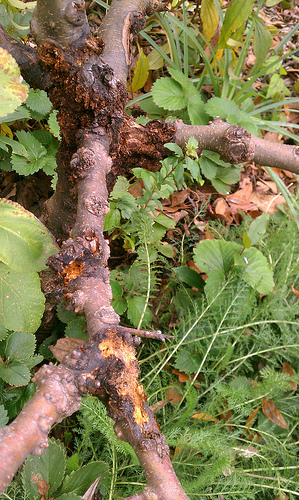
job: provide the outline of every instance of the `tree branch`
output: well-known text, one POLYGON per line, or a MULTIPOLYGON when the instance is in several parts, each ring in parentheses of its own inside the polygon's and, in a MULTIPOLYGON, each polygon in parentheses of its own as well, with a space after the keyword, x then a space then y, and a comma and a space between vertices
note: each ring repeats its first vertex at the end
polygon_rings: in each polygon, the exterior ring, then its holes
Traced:
POLYGON ((74 381, 74 376, 71 371, 61 365, 57 367, 51 364, 48 366, 43 366, 35 375, 33 379, 37 386, 36 393, 24 406, 21 412, 15 420, 9 425, 0 429, 0 493, 2 493, 12 480, 13 476, 19 467, 30 453, 40 455, 48 445, 48 434, 53 424, 61 421, 79 408, 81 399, 74 381))

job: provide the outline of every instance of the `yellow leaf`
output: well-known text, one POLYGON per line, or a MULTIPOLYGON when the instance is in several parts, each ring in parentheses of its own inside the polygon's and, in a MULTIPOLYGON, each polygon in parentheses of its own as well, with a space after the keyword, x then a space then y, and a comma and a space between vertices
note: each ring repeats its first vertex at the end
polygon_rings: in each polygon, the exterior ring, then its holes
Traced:
POLYGON ((213 0, 202 0, 201 5, 201 19, 203 27, 203 32, 207 39, 210 41, 214 34, 219 22, 219 14, 216 6, 213 0))
MULTIPOLYGON (((155 49, 151 51, 147 57, 149 65, 149 69, 152 70, 157 70, 163 67, 165 61, 161 54, 155 49)), ((167 56, 170 52, 169 44, 167 43, 163 45, 162 44, 161 49, 167 56)))
POLYGON ((139 50, 139 58, 134 72, 134 76, 132 82, 132 91, 133 93, 142 88, 146 82, 148 77, 149 69, 149 64, 148 60, 143 51, 140 47, 139 50))
POLYGON ((9 126, 4 123, 2 123, 1 126, 1 130, 0 135, 3 136, 7 136, 11 138, 12 140, 13 138, 13 134, 9 126))
POLYGON ((203 413, 197 413, 192 416, 192 418, 195 418, 201 420, 206 420, 216 422, 219 420, 217 419, 212 417, 211 415, 203 413))

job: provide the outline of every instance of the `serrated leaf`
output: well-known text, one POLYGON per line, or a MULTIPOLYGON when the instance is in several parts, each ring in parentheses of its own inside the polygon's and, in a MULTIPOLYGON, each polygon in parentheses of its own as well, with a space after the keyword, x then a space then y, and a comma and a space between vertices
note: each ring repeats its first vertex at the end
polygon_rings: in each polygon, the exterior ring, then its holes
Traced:
POLYGON ((272 292, 274 287, 273 273, 266 258, 257 248, 251 247, 244 250, 242 254, 243 258, 246 259, 246 265, 243 270, 242 278, 251 286, 260 293, 266 295, 272 292))
POLYGON ((228 7, 225 16, 218 43, 218 49, 225 48, 228 40, 247 20, 252 11, 253 4, 253 0, 234 0, 228 7))
POLYGON ((53 243, 52 236, 45 226, 31 213, 18 204, 9 200, 4 199, 0 199, 0 261, 1 261, 16 271, 21 271, 26 274, 35 271, 40 271, 46 268, 45 263, 49 256, 57 253, 58 249, 53 243))
POLYGON ((17 120, 22 120, 29 119, 30 117, 30 113, 28 109, 24 106, 20 106, 14 111, 10 113, 9 113, 4 117, 0 117, 0 123, 12 123, 17 120))
POLYGON ((0 428, 5 426, 8 423, 9 419, 7 415, 7 412, 3 405, 0 405, 0 428))
POLYGON ((179 370, 186 373, 196 373, 200 364, 200 360, 199 356, 192 352, 187 349, 184 349, 178 353, 175 364, 175 367, 179 370))
MULTIPOLYGON (((146 301, 146 297, 142 296, 134 296, 127 299, 127 314, 128 318, 135 327, 137 327, 139 323, 141 316, 143 312, 146 301)), ((142 325, 148 325, 152 318, 151 312, 147 305, 143 319, 142 325)))
POLYGON ((13 270, 0 262, 0 324, 9 330, 16 331, 31 332, 35 332, 39 326, 44 310, 45 299, 40 289, 40 281, 37 273, 28 273, 18 272, 13 270))
POLYGON ((111 279, 110 282, 112 293, 114 299, 118 299, 122 298, 123 292, 123 288, 121 284, 118 281, 114 280, 111 279))
POLYGON ((88 341, 87 326, 85 317, 81 316, 77 316, 77 317, 67 324, 67 326, 65 330, 65 336, 70 338, 74 338, 81 339, 85 341, 88 341))
POLYGON ((17 361, 13 361, 7 365, 0 363, 0 377, 7 383, 12 386, 20 386, 25 385, 29 382, 31 377, 29 369, 23 364, 17 361))
POLYGON ((279 74, 274 73, 271 77, 269 85, 267 90, 266 99, 272 98, 274 100, 284 100, 286 96, 290 96, 290 91, 286 86, 282 78, 280 78, 279 74))
POLYGON ((178 110, 182 109, 186 107, 188 103, 188 99, 185 97, 183 88, 178 82, 172 79, 167 77, 158 79, 152 86, 152 93, 155 104, 165 109, 170 110, 178 110))
POLYGON ((219 21, 219 15, 218 10, 214 1, 215 0, 202 0, 201 5, 200 15, 202 23, 203 28, 203 32, 206 37, 208 41, 212 38, 218 25, 219 21))
POLYGON ((52 438, 49 442, 49 446, 42 455, 36 456, 29 455, 25 462, 22 475, 23 487, 32 499, 40 499, 40 496, 38 492, 38 488, 40 481, 46 481, 50 487, 48 493, 49 497, 55 492, 62 482, 65 471, 66 461, 66 455, 64 447, 57 441, 52 438))
POLYGON ((4 340, 9 334, 9 331, 0 324, 0 341, 4 340))
POLYGON ((194 248, 194 259, 195 263, 200 270, 207 273, 217 269, 222 270, 226 275, 234 264, 234 251, 241 253, 243 247, 237 243, 221 240, 203 240, 194 248))
POLYGON ((117 300, 112 300, 111 304, 115 312, 119 315, 122 316, 127 309, 127 301, 124 299, 115 299, 117 300))
POLYGON ((123 195, 126 194, 130 186, 129 182, 125 177, 121 176, 119 176, 110 195, 111 198, 116 200, 120 198, 122 198, 123 195))
POLYGON ((218 116, 225 120, 231 114, 235 115, 239 113, 239 108, 237 104, 229 99, 214 97, 207 102, 204 106, 205 111, 211 116, 214 117, 218 116))
POLYGON ((24 83, 20 73, 20 70, 14 58, 4 49, 0 47, 0 99, 1 105, 0 112, 0 116, 4 117, 11 113, 26 100, 28 93, 28 86, 24 83))
POLYGON ((143 48, 139 48, 139 58, 137 62, 136 67, 134 71, 134 76, 132 80, 132 91, 135 92, 143 87, 146 82, 148 78, 149 70, 149 62, 142 49, 143 48))
POLYGON ((60 127, 57 118, 58 111, 57 110, 53 110, 50 114, 48 119, 48 123, 51 133, 58 139, 62 138, 61 137, 60 134, 60 127))
POLYGON ((52 104, 45 91, 38 89, 34 89, 30 88, 28 96, 25 104, 33 111, 37 112, 42 115, 46 115, 50 112, 52 108, 52 104))
POLYGON ((5 353, 7 358, 11 358, 18 361, 24 361, 33 356, 35 349, 36 343, 36 339, 34 335, 30 333, 18 332, 11 333, 6 341, 6 348, 5 353))
POLYGON ((87 490, 94 482, 98 478, 107 473, 108 469, 108 465, 104 462, 100 461, 95 461, 97 462, 92 462, 73 472, 64 480, 61 491, 61 494, 71 493, 75 493, 82 496, 87 490))
POLYGON ((264 213, 258 217, 251 223, 247 232, 248 236, 249 237, 251 241, 251 245, 256 245, 266 233, 270 218, 269 214, 268 213, 264 213))
POLYGON ((25 386, 17 387, 7 388, 6 393, 7 403, 7 407, 8 415, 10 420, 14 419, 20 412, 25 404, 34 394, 36 389, 36 385, 31 382, 25 386))

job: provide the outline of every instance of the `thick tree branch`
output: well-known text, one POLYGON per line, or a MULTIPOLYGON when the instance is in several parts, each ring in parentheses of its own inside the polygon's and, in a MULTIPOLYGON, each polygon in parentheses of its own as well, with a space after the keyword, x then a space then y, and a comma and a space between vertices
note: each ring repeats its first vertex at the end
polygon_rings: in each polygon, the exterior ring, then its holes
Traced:
POLYGON ((242 127, 237 126, 233 126, 221 120, 216 120, 207 126, 196 126, 186 125, 180 120, 175 122, 176 130, 174 141, 181 146, 185 144, 191 136, 196 138, 199 144, 199 148, 218 152, 222 158, 231 163, 240 163, 246 161, 253 161, 259 165, 273 167, 282 169, 299 174, 299 146, 292 146, 264 140, 253 136, 242 127))
POLYGON ((14 58, 20 67, 21 73, 26 82, 34 88, 47 89, 50 84, 50 77, 41 67, 37 60, 36 53, 36 49, 29 46, 14 39, 6 33, 2 26, 0 24, 0 47, 7 50, 14 58))
POLYGON ((62 366, 55 366, 51 364, 48 366, 44 366, 38 371, 33 379, 37 386, 36 394, 24 405, 23 409, 16 419, 10 425, 0 429, 0 493, 2 493, 12 480, 13 476, 19 467, 30 453, 37 455, 41 455, 48 445, 48 434, 53 424, 57 422, 61 422, 64 418, 70 415, 80 407, 80 398, 77 387, 74 383, 74 376, 71 371, 62 366))

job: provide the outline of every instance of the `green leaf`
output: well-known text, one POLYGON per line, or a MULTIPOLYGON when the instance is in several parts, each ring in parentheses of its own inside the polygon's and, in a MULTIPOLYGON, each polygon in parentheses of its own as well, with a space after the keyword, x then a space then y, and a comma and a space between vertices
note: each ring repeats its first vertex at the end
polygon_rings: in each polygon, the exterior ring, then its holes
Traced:
POLYGON ((256 74, 261 68, 264 63, 272 42, 272 37, 269 31, 265 26, 261 18, 255 14, 252 16, 255 27, 255 31, 253 41, 253 47, 254 55, 256 56, 256 60, 248 75, 250 76, 256 74))
POLYGON ((228 116, 232 114, 234 115, 238 115, 240 111, 238 105, 234 102, 228 99, 215 97, 211 99, 204 105, 204 109, 210 116, 214 117, 218 116, 225 120, 226 120, 228 116))
MULTIPOLYGON (((204 290, 207 298, 208 302, 211 303, 219 293, 223 287, 225 283, 225 277, 224 272, 220 269, 214 269, 208 273, 208 277, 207 277, 204 290)), ((219 302, 219 298, 215 299, 219 302)))
POLYGON ((24 106, 20 106, 14 111, 10 113, 9 113, 4 117, 0 117, 0 123, 12 123, 17 120, 21 120, 30 119, 30 113, 28 109, 24 106))
POLYGON ((229 39, 247 20, 252 11, 253 4, 253 0, 234 0, 228 7, 225 16, 218 43, 218 49, 225 48, 229 39))
POLYGON ((9 331, 0 324, 0 341, 4 340, 9 334, 9 331))
POLYGON ((252 247, 244 250, 242 254, 244 260, 246 265, 243 270, 242 278, 251 286, 260 293, 266 295, 272 292, 275 285, 273 278, 273 273, 266 258, 258 249, 252 247))
POLYGON ((251 223, 249 228, 247 232, 249 239, 250 237, 251 245, 253 246, 257 244, 265 234, 267 230, 270 218, 269 214, 265 213, 258 217, 251 223))
POLYGON ((209 158, 205 153, 204 155, 205 151, 199 159, 199 163, 203 174, 206 178, 210 180, 214 178, 217 172, 218 166, 217 168, 217 163, 215 162, 213 158, 209 158))
POLYGON ((47 154, 47 150, 30 132, 26 132, 23 130, 16 132, 20 145, 23 147, 20 153, 20 149, 15 140, 12 147, 13 151, 11 158, 11 161, 14 169, 18 173, 24 175, 29 175, 43 168, 45 164, 45 157, 47 154))
POLYGON ((195 287, 201 290, 202 290, 205 284, 205 282, 200 275, 200 274, 186 266, 181 266, 179 267, 173 268, 173 272, 175 273, 178 278, 178 279, 192 287, 195 287))
POLYGON ((155 104, 165 109, 170 110, 179 110, 187 107, 188 101, 184 94, 182 86, 176 81, 172 79, 167 77, 158 79, 152 86, 152 93, 155 104))
POLYGON ((52 104, 45 91, 38 89, 34 89, 30 88, 28 96, 25 104, 33 111, 37 112, 42 115, 46 115, 50 112, 52 108, 52 104))
POLYGON ((30 399, 31 399, 34 394, 36 389, 36 385, 30 381, 30 384, 19 387, 11 387, 6 390, 6 398, 7 402, 6 407, 7 407, 8 415, 10 419, 14 419, 18 415, 22 409, 25 403, 30 399))
POLYGON ((31 455, 26 459, 22 475, 23 487, 29 495, 32 500, 40 499, 40 496, 38 492, 38 483, 42 480, 46 481, 51 486, 48 493, 49 497, 55 492, 62 482, 65 471, 66 461, 66 453, 64 447, 57 441, 52 438, 49 442, 49 447, 44 451, 42 455, 36 456, 31 455))
MULTIPOLYGON (((132 296, 127 299, 127 307, 128 305, 127 314, 129 320, 130 320, 134 327, 138 326, 141 316, 143 312, 146 301, 146 297, 142 296, 132 296)), ((144 316, 143 320, 142 325, 148 325, 152 318, 151 312, 147 306, 144 316)))
POLYGON ((17 361, 13 361, 6 365, 0 362, 0 376, 4 381, 10 385, 15 386, 20 386, 25 385, 29 382, 31 377, 29 369, 23 364, 17 361))
POLYGON ((118 281, 110 279, 110 285, 112 290, 112 294, 114 299, 118 299, 122 298, 123 292, 123 288, 121 284, 118 281))
POLYGON ((183 159, 184 154, 180 146, 179 146, 175 143, 167 143, 163 146, 165 147, 174 153, 175 155, 176 156, 181 159, 182 157, 183 159))
POLYGON ((57 253, 58 249, 53 243, 51 234, 47 229, 33 214, 14 202, 4 199, 0 199, 0 261, 1 261, 16 271, 21 271, 26 274, 35 271, 39 271, 46 268, 45 263, 49 256, 57 253))
POLYGON ((200 360, 199 356, 185 348, 178 353, 175 364, 175 367, 179 370, 185 373, 196 373, 200 364, 200 360))
POLYGON ((13 112, 24 101, 25 101, 28 94, 28 86, 24 83, 22 83, 23 78, 21 77, 20 70, 14 58, 4 49, 0 47, 0 100, 1 104, 0 111, 0 117, 4 117, 13 112))
POLYGON ((9 330, 16 331, 35 332, 39 326, 44 310, 45 299, 43 294, 40 289, 40 281, 37 273, 30 273, 18 272, 13 270, 0 262, 0 324, 9 330))
POLYGON ((232 166, 228 168, 219 168, 217 169, 216 178, 217 179, 229 185, 237 183, 240 179, 240 170, 232 166))
POLYGON ((67 324, 67 326, 65 330, 65 336, 71 338, 77 338, 82 339, 86 341, 88 340, 87 327, 86 321, 85 317, 81 316, 77 316, 77 317, 67 324))
POLYGON ((62 138, 61 137, 60 134, 60 127, 57 118, 58 111, 57 110, 53 110, 50 114, 48 119, 48 123, 51 133, 58 139, 62 138))
POLYGON ((244 248, 250 248, 251 246, 251 240, 246 231, 243 232, 243 237, 242 237, 244 248))
POLYGON ((108 465, 104 462, 101 461, 91 462, 79 469, 73 472, 64 480, 60 494, 72 493, 76 493, 78 495, 84 495, 89 487, 93 484, 96 479, 102 476, 107 473, 108 469, 108 465))
POLYGON ((5 426, 8 423, 9 419, 7 415, 7 412, 3 405, 0 405, 0 428, 5 426))
POLYGON ((226 275, 234 264, 234 251, 241 253, 243 247, 237 243, 221 240, 203 240, 194 248, 194 259, 195 263, 200 270, 207 273, 215 269, 221 269, 226 275))
POLYGON ((139 54, 139 58, 137 62, 136 67, 134 71, 134 76, 132 80, 132 92, 136 92, 143 87, 146 82, 148 78, 149 70, 149 62, 142 49, 138 44, 139 54))
POLYGON ((121 176, 119 176, 110 195, 111 198, 115 200, 122 198, 123 195, 126 194, 130 186, 129 182, 125 177, 121 176))
POLYGON ((12 332, 6 341, 6 348, 5 353, 7 358, 11 358, 18 361, 25 361, 33 355, 35 350, 36 343, 36 339, 34 335, 30 333, 18 332, 12 332))
POLYGON ((124 313, 127 309, 127 301, 124 299, 115 299, 117 300, 112 300, 111 304, 115 312, 120 315, 120 316, 124 314, 124 313))
POLYGON ((201 4, 200 15, 202 23, 203 28, 203 32, 206 37, 208 41, 212 38, 218 25, 219 21, 219 15, 217 7, 214 0, 202 0, 201 4))
POLYGON ((280 78, 279 74, 274 73, 271 77, 266 96, 266 99, 271 99, 279 101, 280 100, 284 100, 286 96, 290 96, 290 91, 286 86, 282 78, 280 78))

